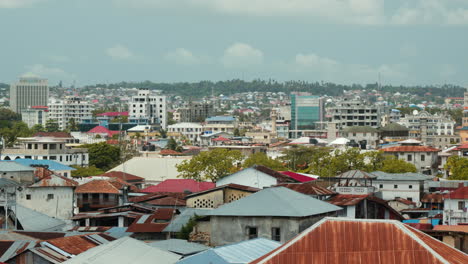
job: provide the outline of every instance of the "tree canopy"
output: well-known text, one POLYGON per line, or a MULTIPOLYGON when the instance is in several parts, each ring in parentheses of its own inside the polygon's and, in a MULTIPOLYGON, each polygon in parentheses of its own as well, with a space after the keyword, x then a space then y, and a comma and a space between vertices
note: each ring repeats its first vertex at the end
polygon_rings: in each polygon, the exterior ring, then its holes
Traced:
POLYGON ((104 173, 104 171, 94 166, 85 167, 75 166, 71 166, 74 167, 76 169, 71 172, 72 177, 82 177, 95 176, 100 175, 104 173))
POLYGON ((468 180, 468 158, 466 158, 458 156, 453 156, 448 158, 447 163, 446 163, 444 168, 450 172, 450 174, 449 179, 454 180, 468 180))
POLYGON ((286 170, 286 168, 281 161, 268 157, 265 153, 261 152, 257 152, 249 156, 243 163, 242 167, 247 168, 256 165, 262 165, 272 169, 275 170, 279 171, 286 170))
POLYGON ((176 166, 179 173, 179 177, 190 179, 194 179, 198 181, 210 181, 215 182, 221 178, 230 174, 238 170, 237 164, 241 162, 244 157, 240 151, 219 148, 208 151, 201 152, 189 160, 185 160, 176 166))
POLYGON ((94 166, 99 169, 106 171, 116 166, 120 163, 120 148, 116 146, 111 145, 104 142, 100 142, 102 143, 86 144, 81 147, 87 148, 89 153, 89 166, 94 166))

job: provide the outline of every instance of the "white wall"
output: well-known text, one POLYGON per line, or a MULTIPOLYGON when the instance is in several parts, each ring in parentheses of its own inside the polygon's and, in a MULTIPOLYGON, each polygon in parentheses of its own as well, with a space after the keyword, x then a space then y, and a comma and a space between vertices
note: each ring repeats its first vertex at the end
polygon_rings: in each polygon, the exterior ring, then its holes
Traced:
POLYGON ((49 216, 61 219, 70 219, 73 215, 73 211, 76 205, 76 201, 73 188, 71 187, 29 187, 18 193, 17 203, 23 206, 37 211, 45 214, 49 216), (53 198, 48 200, 48 194, 53 194, 53 198), (27 195, 31 195, 29 200, 27 199, 27 195))
POLYGON ((393 200, 398 197, 406 199, 411 198, 412 202, 418 203, 420 200, 420 183, 416 181, 380 181, 374 180, 372 184, 376 189, 377 192, 381 192, 382 196, 381 198, 385 200, 393 200), (381 183, 384 186, 380 187, 381 183), (412 188, 409 188, 411 184, 412 188), (397 185, 397 188, 394 186, 397 185))
POLYGON ((243 170, 225 177, 219 180, 216 184, 216 186, 219 186, 232 183, 237 184, 258 188, 262 188, 271 186, 277 184, 277 179, 269 175, 251 168, 248 168, 243 170))

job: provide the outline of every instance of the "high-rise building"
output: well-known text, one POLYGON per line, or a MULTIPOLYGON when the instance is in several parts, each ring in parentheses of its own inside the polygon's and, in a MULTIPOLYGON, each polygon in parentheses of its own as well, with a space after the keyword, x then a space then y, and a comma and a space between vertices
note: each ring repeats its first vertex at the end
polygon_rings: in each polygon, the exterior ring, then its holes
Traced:
POLYGON ((331 107, 327 109, 328 112, 331 117, 331 122, 336 123, 339 129, 354 126, 369 126, 375 128, 377 128, 381 126, 382 117, 386 114, 387 110, 384 106, 367 104, 361 100, 357 99, 351 100, 345 100, 338 102, 335 107, 331 107))
POLYGON ((49 90, 48 83, 47 79, 43 79, 36 77, 21 77, 17 83, 11 84, 10 89, 10 106, 11 110, 17 113, 21 113, 21 111, 29 107, 34 106, 47 106, 48 101, 49 97, 49 90))
POLYGON ((85 101, 78 97, 67 96, 65 99, 61 100, 52 99, 49 104, 49 119, 50 119, 56 122, 61 130, 65 129, 69 126, 72 119, 73 119, 76 125, 83 122, 84 120, 88 120, 92 118, 92 113, 93 107, 89 102, 85 101))
POLYGON ((161 128, 166 130, 167 126, 167 111, 166 96, 158 95, 153 95, 149 89, 140 89, 137 95, 133 96, 129 104, 129 122, 139 124, 157 124, 161 126, 161 128))
POLYGON ((178 109, 177 112, 180 113, 180 122, 202 122, 207 118, 214 115, 214 107, 212 103, 202 103, 190 102, 188 106, 189 107, 178 109))
POLYGON ((34 125, 41 124, 44 128, 48 119, 48 107, 46 106, 32 106, 27 109, 21 111, 22 121, 27 124, 29 128, 33 127, 34 125))
POLYGON ((323 99, 318 96, 314 96, 306 94, 291 94, 291 116, 290 131, 293 137, 297 137, 301 136, 303 131, 308 130, 314 130, 318 128, 317 123, 324 121, 324 103, 323 99))

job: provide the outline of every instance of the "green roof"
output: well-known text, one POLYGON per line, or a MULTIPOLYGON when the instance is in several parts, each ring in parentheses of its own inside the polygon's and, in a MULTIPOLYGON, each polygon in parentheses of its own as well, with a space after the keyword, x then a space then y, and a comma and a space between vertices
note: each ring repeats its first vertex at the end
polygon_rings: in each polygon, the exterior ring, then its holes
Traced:
POLYGON ((275 187, 265 189, 241 199, 224 205, 212 211, 209 215, 216 216, 271 216, 294 217, 302 217, 322 214, 341 210, 342 208, 297 192, 284 187, 275 187))
POLYGON ((360 133, 366 133, 379 132, 379 130, 375 128, 368 126, 350 126, 352 127, 348 127, 342 130, 345 132, 360 133))

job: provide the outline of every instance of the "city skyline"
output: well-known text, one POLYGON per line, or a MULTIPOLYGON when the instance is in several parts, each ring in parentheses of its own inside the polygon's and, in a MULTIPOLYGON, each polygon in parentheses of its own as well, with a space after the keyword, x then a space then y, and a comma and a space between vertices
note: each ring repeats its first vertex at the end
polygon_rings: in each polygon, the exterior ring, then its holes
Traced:
POLYGON ((69 85, 75 81, 77 85, 148 80, 159 82, 240 79, 250 80, 255 78, 285 80, 327 81, 347 84, 376 82, 380 79, 383 84, 441 84, 448 83, 467 86, 466 69, 468 65, 468 55, 463 50, 468 37, 465 33, 468 26, 468 4, 458 1, 431 0, 427 1, 399 1, 365 0, 330 1, 317 0, 309 1, 296 0, 268 5, 265 0, 245 1, 199 1, 189 0, 185 1, 107 0, 96 3, 89 1, 66 3, 55 0, 1 0, 0 5, 0 32, 3 36, 0 65, 4 69, 0 82, 12 83, 22 74, 31 73, 49 79, 52 85, 60 80, 69 85))

